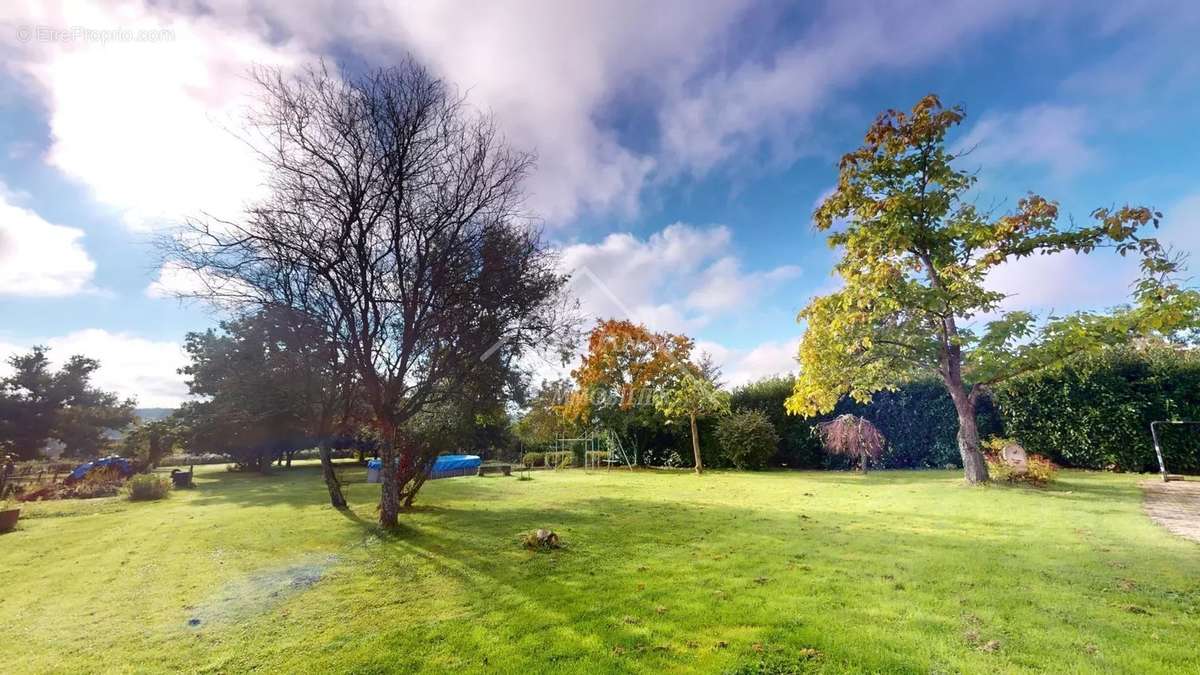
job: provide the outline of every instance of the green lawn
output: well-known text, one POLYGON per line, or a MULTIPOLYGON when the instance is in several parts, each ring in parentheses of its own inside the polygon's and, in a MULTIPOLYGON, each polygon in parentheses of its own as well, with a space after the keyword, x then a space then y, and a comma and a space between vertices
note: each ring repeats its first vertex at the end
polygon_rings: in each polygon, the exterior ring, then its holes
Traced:
POLYGON ((203 469, 195 491, 175 493, 166 502, 134 503, 116 499, 29 505, 17 532, 0 536, 0 672, 237 671, 297 672, 491 671, 916 672, 1200 672, 1200 546, 1167 534, 1143 516, 1136 476, 1068 472, 1055 489, 966 488, 952 472, 810 473, 630 473, 540 472, 531 482, 501 477, 451 479, 429 483, 399 534, 381 534, 373 526, 377 485, 349 485, 352 515, 328 509, 316 467, 304 466, 266 477, 203 469), (538 526, 557 529, 569 546, 550 555, 525 552, 515 535, 538 526))

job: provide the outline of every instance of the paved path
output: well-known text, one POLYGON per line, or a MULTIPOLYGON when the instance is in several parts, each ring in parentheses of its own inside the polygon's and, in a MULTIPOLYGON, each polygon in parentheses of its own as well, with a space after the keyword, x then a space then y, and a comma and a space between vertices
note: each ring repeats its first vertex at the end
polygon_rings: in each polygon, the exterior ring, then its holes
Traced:
POLYGON ((1164 482, 1159 479, 1153 479, 1141 483, 1145 492, 1144 507, 1150 518, 1173 533, 1200 543, 1200 481, 1196 480, 1164 482))

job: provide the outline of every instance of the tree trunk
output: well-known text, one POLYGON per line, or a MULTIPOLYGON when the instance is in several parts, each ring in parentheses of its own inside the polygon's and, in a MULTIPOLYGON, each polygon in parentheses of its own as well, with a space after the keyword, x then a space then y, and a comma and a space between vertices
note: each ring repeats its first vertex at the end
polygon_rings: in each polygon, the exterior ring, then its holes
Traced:
POLYGON ((702 474, 703 470, 702 461, 698 437, 698 432, 696 418, 693 413, 690 417, 691 438, 694 454, 695 466, 695 470, 698 475, 702 474))
POLYGON ((976 417, 976 398, 968 394, 961 385, 956 389, 951 389, 951 396, 955 404, 959 425, 957 440, 963 464, 965 480, 971 484, 986 483, 989 479, 987 466, 980 448, 976 417))
POLYGON ((400 508, 400 497, 398 479, 399 468, 395 426, 389 421, 380 425, 383 435, 380 445, 381 473, 381 492, 379 508, 379 522, 382 527, 390 529, 398 527, 398 515, 400 508))
POLYGON ((331 453, 329 446, 323 442, 319 447, 319 453, 323 476, 329 494, 331 505, 335 508, 340 509, 344 509, 348 506, 332 464, 331 453))

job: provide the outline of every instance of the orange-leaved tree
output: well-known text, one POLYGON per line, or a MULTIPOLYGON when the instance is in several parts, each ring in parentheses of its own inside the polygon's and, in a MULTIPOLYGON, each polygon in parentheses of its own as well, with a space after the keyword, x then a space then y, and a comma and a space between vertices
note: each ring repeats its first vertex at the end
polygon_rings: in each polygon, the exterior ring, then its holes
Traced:
POLYGON ((588 423, 598 422, 619 433, 628 429, 631 420, 640 413, 655 413, 655 398, 687 369, 694 342, 686 336, 652 332, 643 325, 626 320, 600 320, 589 334, 588 350, 580 367, 571 372, 578 389, 563 407, 563 416, 588 423))

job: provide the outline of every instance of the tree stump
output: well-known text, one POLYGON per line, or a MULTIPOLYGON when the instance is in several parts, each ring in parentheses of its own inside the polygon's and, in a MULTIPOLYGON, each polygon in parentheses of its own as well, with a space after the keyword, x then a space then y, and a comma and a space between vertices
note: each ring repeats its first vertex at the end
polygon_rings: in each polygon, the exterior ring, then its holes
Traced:
POLYGON ((1027 454, 1023 447, 1015 443, 1009 443, 1003 449, 1001 454, 1003 459, 1008 466, 1012 468, 1013 472, 1018 475, 1025 475, 1028 471, 1028 461, 1027 454))

